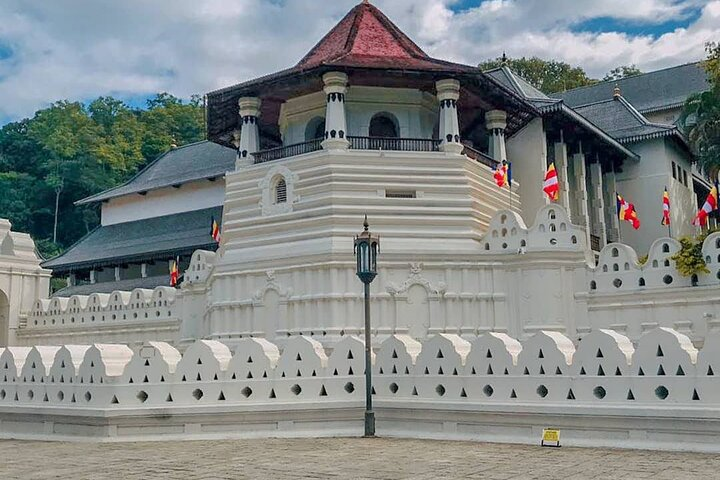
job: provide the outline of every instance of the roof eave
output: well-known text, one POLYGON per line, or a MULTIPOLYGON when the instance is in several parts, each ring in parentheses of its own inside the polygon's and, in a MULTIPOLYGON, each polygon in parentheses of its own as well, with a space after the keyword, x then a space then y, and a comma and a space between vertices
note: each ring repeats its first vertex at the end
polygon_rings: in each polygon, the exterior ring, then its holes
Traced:
POLYGON ((540 107, 539 110, 544 113, 560 112, 573 119, 603 139, 607 144, 620 151, 626 156, 639 161, 639 155, 631 151, 620 142, 598 127, 573 109, 565 105, 563 101, 560 101, 546 107, 540 107))

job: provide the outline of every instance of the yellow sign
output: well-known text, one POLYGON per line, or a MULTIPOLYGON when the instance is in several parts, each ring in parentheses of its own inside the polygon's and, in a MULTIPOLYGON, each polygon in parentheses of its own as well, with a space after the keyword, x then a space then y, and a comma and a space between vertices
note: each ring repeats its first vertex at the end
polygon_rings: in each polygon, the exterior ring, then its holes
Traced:
POLYGON ((541 446, 549 446, 560 447, 560 430, 556 429, 543 429, 543 434, 541 444, 541 446))

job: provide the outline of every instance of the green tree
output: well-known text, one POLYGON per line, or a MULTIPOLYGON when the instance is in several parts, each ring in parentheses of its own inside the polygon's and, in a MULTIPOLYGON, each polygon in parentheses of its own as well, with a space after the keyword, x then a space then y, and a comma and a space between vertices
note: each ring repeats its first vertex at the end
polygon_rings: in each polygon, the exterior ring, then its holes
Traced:
POLYGON ((628 77, 638 75, 643 73, 635 64, 627 66, 619 66, 609 71, 602 79, 602 81, 610 81, 617 80, 628 77))
POLYGON ((511 69, 545 94, 549 94, 595 83, 598 81, 589 77, 581 67, 574 67, 567 63, 554 60, 544 60, 537 57, 527 58, 505 59, 499 57, 479 64, 479 68, 484 71, 495 68, 505 64, 511 69))
POLYGON ((101 97, 86 104, 61 101, 37 112, 33 117, 8 124, 0 128, 0 202, 0 217, 8 217, 18 230, 29 232, 33 236, 42 255, 47 258, 56 254, 76 241, 99 223, 99 210, 96 205, 74 206, 75 201, 120 184, 175 143, 179 145, 202 140, 204 136, 204 118, 200 96, 187 102, 162 92, 150 100, 146 109, 132 109, 123 102, 111 97, 101 97))
POLYGON ((716 178, 720 170, 720 43, 707 43, 706 48, 708 56, 703 65, 707 72, 710 85, 709 90, 692 95, 687 100, 678 123, 686 135, 695 154, 700 168, 712 178, 716 178))

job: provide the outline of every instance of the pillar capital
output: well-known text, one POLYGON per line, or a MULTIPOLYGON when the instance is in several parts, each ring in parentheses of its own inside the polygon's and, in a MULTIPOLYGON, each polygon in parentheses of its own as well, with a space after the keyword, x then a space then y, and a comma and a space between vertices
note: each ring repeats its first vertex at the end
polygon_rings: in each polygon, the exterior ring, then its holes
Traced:
POLYGON ((485 113, 486 127, 489 131, 490 130, 498 129, 503 130, 507 127, 507 112, 500 110, 491 110, 485 113))
POLYGON ((260 112, 261 102, 260 98, 254 97, 243 97, 238 100, 239 111, 239 115, 244 118, 245 117, 258 117, 260 112))
POLYGON ((324 74, 322 78, 324 83, 324 89, 325 93, 330 94, 345 94, 347 91, 348 77, 346 73, 340 72, 329 72, 324 74))
POLYGON ((460 91, 460 84, 458 80, 452 79, 444 79, 436 82, 437 99, 441 102, 448 100, 453 100, 457 101, 459 99, 460 91))

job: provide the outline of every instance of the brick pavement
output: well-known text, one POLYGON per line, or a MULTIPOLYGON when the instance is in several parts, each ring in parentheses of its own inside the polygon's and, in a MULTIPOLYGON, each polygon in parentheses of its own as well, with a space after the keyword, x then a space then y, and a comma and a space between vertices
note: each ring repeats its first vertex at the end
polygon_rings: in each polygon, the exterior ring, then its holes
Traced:
POLYGON ((322 439, 274 439, 92 444, 24 441, 0 441, 0 479, 188 479, 411 479, 418 480, 462 478, 489 479, 632 479, 675 480, 705 478, 720 478, 720 456, 711 454, 678 453, 623 450, 567 448, 554 449, 530 446, 423 440, 326 438, 322 439))

